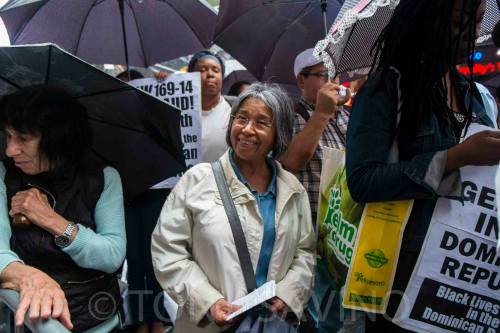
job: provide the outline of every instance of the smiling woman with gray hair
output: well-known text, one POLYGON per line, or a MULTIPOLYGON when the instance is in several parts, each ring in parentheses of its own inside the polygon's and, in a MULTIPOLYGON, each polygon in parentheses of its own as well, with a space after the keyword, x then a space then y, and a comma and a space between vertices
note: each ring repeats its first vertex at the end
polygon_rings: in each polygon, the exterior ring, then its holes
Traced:
POLYGON ((292 137, 293 115, 292 105, 286 94, 278 86, 255 83, 240 95, 233 105, 226 138, 230 149, 214 164, 202 163, 190 169, 181 179, 167 199, 152 237, 152 253, 156 276, 162 286, 180 307, 175 326, 175 332, 220 332, 225 329, 240 331, 238 317, 233 321, 228 321, 227 316, 239 308, 231 302, 247 294, 254 287, 258 287, 271 280, 276 281, 276 296, 269 301, 271 311, 283 317, 299 319, 311 294, 314 265, 315 237, 312 227, 310 209, 306 191, 294 176, 282 168, 276 160, 286 149, 292 137), (229 220, 225 210, 231 205, 224 198, 224 186, 228 190, 238 216, 229 220), (216 181, 217 169, 226 181, 216 181), (247 251, 249 261, 242 260, 241 253, 247 251), (234 231, 235 225, 240 225, 241 237, 234 231))

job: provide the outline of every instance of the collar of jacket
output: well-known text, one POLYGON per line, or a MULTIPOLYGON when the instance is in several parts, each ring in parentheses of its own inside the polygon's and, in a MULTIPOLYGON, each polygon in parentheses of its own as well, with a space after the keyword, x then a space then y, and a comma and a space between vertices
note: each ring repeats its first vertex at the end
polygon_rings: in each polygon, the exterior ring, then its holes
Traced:
MULTIPOLYGON (((299 182, 294 175, 284 170, 279 162, 275 161, 277 170, 276 179, 276 211, 278 214, 291 196, 296 193, 299 193, 304 190, 299 182)), ((246 196, 251 200, 255 200, 255 198, 251 192, 238 178, 230 163, 229 156, 229 148, 224 155, 220 159, 228 184, 231 195, 233 200, 241 196, 246 196)))
POLYGON ((471 85, 466 76, 456 71, 457 78, 457 82, 456 82, 459 95, 463 97, 465 106, 468 110, 470 107, 473 111, 473 121, 490 127, 494 127, 494 125, 486 113, 485 106, 482 99, 481 95, 476 85, 474 84, 471 85))

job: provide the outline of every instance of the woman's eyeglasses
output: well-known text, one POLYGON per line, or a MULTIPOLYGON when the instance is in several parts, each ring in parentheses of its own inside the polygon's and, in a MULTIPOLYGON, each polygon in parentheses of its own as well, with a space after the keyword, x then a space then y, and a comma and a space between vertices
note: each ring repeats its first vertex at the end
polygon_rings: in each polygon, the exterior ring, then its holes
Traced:
POLYGON ((253 120, 249 119, 246 115, 237 113, 239 114, 233 115, 232 116, 233 120, 233 124, 235 124, 242 127, 246 127, 249 123, 250 121, 252 122, 252 126, 254 129, 262 131, 272 127, 272 120, 268 119, 263 119, 263 118, 255 120, 253 120))

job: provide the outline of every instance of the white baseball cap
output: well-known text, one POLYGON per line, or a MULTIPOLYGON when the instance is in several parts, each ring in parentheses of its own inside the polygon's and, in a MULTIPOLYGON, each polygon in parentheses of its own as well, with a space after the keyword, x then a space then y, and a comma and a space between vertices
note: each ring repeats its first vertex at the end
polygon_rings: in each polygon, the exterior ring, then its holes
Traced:
POLYGON ((314 48, 310 48, 303 51, 296 56, 294 64, 294 73, 296 78, 299 74, 304 68, 316 65, 322 63, 322 60, 318 60, 313 54, 314 48))

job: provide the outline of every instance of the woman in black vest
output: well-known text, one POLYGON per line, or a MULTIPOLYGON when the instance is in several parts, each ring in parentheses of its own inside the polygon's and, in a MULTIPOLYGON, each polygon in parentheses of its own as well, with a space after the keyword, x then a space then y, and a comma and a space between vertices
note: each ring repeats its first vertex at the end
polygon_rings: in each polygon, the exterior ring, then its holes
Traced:
POLYGON ((6 136, 6 159, 0 163, 0 280, 2 287, 15 289, 20 292, 20 303, 16 315, 16 324, 21 325, 26 313, 32 319, 56 317, 72 332, 80 332, 94 326, 116 314, 121 307, 121 299, 117 282, 114 273, 120 266, 125 256, 125 233, 122 188, 117 171, 92 158, 89 154, 92 141, 86 110, 77 100, 64 92, 45 86, 38 86, 23 89, 3 98, 0 103, 0 125, 6 136))

